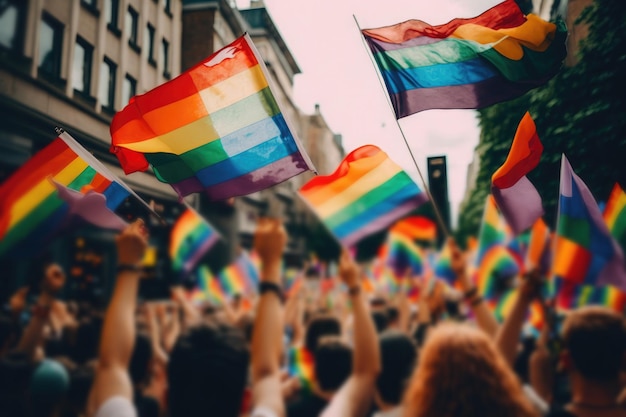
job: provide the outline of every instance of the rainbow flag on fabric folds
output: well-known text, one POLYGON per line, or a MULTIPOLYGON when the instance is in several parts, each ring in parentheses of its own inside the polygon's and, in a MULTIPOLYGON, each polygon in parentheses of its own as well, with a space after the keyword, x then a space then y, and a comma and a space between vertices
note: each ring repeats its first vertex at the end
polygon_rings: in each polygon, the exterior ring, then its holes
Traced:
POLYGON ((238 258, 234 262, 223 269, 218 275, 221 286, 227 295, 232 296, 238 294, 253 294, 257 292, 259 280, 259 273, 246 253, 242 252, 238 258))
POLYGON ((550 244, 551 234, 549 229, 541 217, 532 225, 529 243, 524 264, 526 272, 536 268, 540 268, 544 274, 549 270, 550 256, 550 244))
POLYGON ((132 192, 108 170, 67 133, 63 133, 31 158, 0 186, 0 256, 31 256, 66 225, 70 209, 69 204, 59 196, 57 186, 84 193, 95 192, 105 196, 107 209, 115 210, 132 192))
POLYGON ((544 214, 541 196, 526 175, 538 165, 543 150, 543 146, 537 134, 535 124, 530 114, 526 112, 519 124, 508 156, 503 165, 493 174, 491 190, 494 198, 504 217, 516 236, 532 226, 534 222, 544 214))
POLYGON ((373 145, 366 145, 355 150, 348 154, 333 174, 326 176, 316 176, 300 189, 300 194, 327 227, 345 247, 350 247, 366 236, 382 230, 427 201, 427 196, 408 175, 402 168, 392 161, 385 152, 373 145))
POLYGON ((626 194, 616 182, 611 192, 604 211, 603 216, 611 233, 614 237, 622 246, 622 248, 626 248, 626 194))
POLYGON ((442 248, 434 264, 433 272, 435 276, 444 280, 449 284, 453 284, 456 280, 456 276, 454 272, 451 267, 451 255, 449 247, 446 243, 442 248))
POLYGON ((576 284, 597 285, 612 285, 626 291, 626 270, 623 253, 617 242, 611 235, 594 198, 587 186, 574 172, 567 158, 563 154, 561 168, 559 209, 557 220, 553 260, 553 276, 576 284))
POLYGON ((423 216, 412 216, 401 220, 394 224, 390 231, 394 233, 402 234, 412 239, 417 240, 432 241, 437 238, 437 226, 433 221, 423 216))
POLYGON ((176 78, 144 94, 133 97, 127 106, 114 117, 111 126, 112 145, 111 150, 118 158, 125 172, 146 171, 150 165, 158 179, 171 185, 182 196, 197 192, 206 192, 211 200, 217 200, 248 194, 270 187, 308 170, 314 170, 312 164, 294 136, 270 88, 263 60, 246 34, 218 51, 205 60, 176 78))
POLYGON ((502 292, 501 288, 504 288, 507 281, 517 275, 521 270, 520 261, 513 256, 509 250, 502 246, 494 246, 486 252, 476 271, 476 283, 480 293, 486 299, 492 299, 502 292))
POLYGON ((499 213, 493 196, 489 195, 486 200, 481 223, 476 251, 475 265, 479 265, 488 250, 494 246, 498 245, 502 246, 507 244, 510 237, 508 233, 507 225, 499 213))
POLYGON ((289 349, 288 356, 288 372, 289 376, 298 378, 302 389, 306 392, 311 392, 315 379, 315 367, 313 354, 304 347, 294 348, 289 349))
POLYGON ((408 268, 413 276, 422 274, 424 270, 424 265, 425 261, 422 249, 410 238, 405 235, 396 233, 390 232, 387 239, 387 257, 386 262, 397 278, 404 279, 406 271, 408 268))
POLYGON ((198 285, 205 295, 206 299, 215 304, 222 305, 227 301, 227 296, 216 278, 207 266, 203 265, 198 268, 198 285))
POLYGON ((427 109, 477 109, 514 98, 543 84, 557 73, 566 55, 565 40, 568 33, 562 21, 555 24, 546 22, 531 14, 525 17, 514 0, 506 0, 476 17, 467 19, 455 19, 443 25, 433 26, 419 20, 409 20, 399 24, 375 29, 367 29, 362 32, 384 81, 389 96, 398 119, 427 109))
POLYGON ((169 249, 169 254, 172 261, 172 267, 174 271, 187 274, 191 272, 198 262, 210 249, 219 239, 219 235, 205 219, 191 208, 187 208, 176 221, 171 231, 169 249))
POLYGON ((557 309, 564 311, 579 308, 588 305, 600 305, 611 309, 617 312, 623 313, 626 306, 626 293, 615 287, 610 285, 603 286, 587 285, 579 285, 556 277, 553 288, 557 309))

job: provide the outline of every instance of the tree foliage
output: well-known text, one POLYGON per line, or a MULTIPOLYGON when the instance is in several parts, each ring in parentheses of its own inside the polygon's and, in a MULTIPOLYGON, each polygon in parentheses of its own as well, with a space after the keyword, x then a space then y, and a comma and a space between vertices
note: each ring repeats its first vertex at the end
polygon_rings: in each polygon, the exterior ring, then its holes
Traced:
POLYGON ((461 242, 468 236, 477 234, 485 199, 489 192, 491 175, 505 160, 518 123, 526 111, 530 112, 536 123, 538 133, 544 145, 544 151, 540 164, 529 176, 543 198, 546 214, 544 218, 550 226, 554 228, 559 192, 559 176, 561 153, 566 155, 575 171, 587 184, 598 201, 606 201, 614 182, 626 185, 626 38, 626 2, 607 0, 597 0, 582 12, 577 22, 588 25, 590 34, 581 42, 578 52, 579 63, 571 67, 566 67, 548 83, 515 100, 498 104, 479 111, 481 134, 477 150, 481 157, 477 182, 473 193, 461 208, 457 235, 461 242))

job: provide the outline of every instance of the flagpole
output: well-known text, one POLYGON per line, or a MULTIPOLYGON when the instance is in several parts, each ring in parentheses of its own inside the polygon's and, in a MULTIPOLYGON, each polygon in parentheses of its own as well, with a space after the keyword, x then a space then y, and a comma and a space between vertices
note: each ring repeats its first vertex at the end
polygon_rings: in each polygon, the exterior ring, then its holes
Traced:
POLYGON ((389 97, 381 75, 369 48, 366 43, 360 26, 355 15, 353 14, 354 20, 361 37, 361 39, 375 70, 379 83, 385 94, 386 100, 394 116, 394 119, 406 146, 426 192, 432 205, 438 222, 441 228, 445 238, 449 238, 450 234, 446 226, 441 213, 422 174, 412 150, 407 140, 404 132, 397 118, 389 97))
POLYGON ((117 176, 107 167, 103 163, 97 159, 89 152, 64 129, 59 126, 55 127, 55 132, 67 145, 71 149, 80 157, 82 158, 98 172, 109 180, 117 182, 121 186, 131 195, 133 196, 157 218, 165 225, 166 221, 160 215, 156 213, 154 209, 138 195, 123 181, 117 176))

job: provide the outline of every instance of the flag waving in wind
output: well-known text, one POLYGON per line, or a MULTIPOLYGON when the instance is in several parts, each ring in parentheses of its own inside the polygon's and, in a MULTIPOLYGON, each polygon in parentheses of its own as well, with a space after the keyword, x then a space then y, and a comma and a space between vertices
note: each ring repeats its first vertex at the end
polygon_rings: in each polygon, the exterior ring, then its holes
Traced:
POLYGON ((170 237, 169 254, 172 261, 172 267, 174 271, 187 274, 191 272, 197 263, 218 240, 220 236, 204 218, 191 208, 187 208, 176 221, 172 229, 170 237))
POLYGON ((313 167, 307 155, 301 148, 271 91, 263 60, 258 54, 247 33, 176 78, 144 94, 133 97, 127 106, 115 115, 111 125, 112 148, 126 173, 147 170, 150 165, 158 179, 171 185, 181 197, 197 192, 206 192, 213 201, 252 193, 282 182, 313 167))
POLYGON ((584 182, 574 172, 566 157, 562 155, 559 209, 557 222, 556 239, 553 261, 553 275, 573 284, 591 284, 599 286, 610 284, 626 291, 626 273, 623 254, 621 249, 610 233, 594 198, 584 182))
POLYGON ((565 26, 560 22, 556 24, 547 22, 532 14, 525 17, 514 0, 506 0, 476 17, 468 19, 455 19, 446 24, 433 26, 419 20, 409 20, 395 25, 362 31, 383 79, 397 119, 428 109, 477 109, 514 98, 544 83, 557 73, 566 55, 565 41, 567 34, 565 26))
POLYGON ((543 149, 542 145, 537 134, 535 124, 530 114, 526 112, 519 124, 508 156, 503 165, 493 174, 491 192, 504 217, 514 233, 519 234, 533 225, 536 220, 542 216, 544 212, 541 198, 536 189, 526 176, 539 162, 543 149))
POLYGON ((350 247, 366 236, 382 230, 427 201, 426 195, 400 166, 391 160, 385 152, 373 145, 366 145, 355 150, 346 156, 335 172, 331 175, 314 177, 300 189, 300 194, 327 227, 345 247, 350 247))
POLYGON ((34 250, 50 239, 64 227, 73 213, 80 214, 79 205, 100 193, 100 209, 115 210, 133 192, 118 179, 68 134, 64 132, 22 166, 7 180, 0 187, 0 256, 6 255, 17 256, 32 255, 34 250), (82 195, 89 198, 83 201, 79 201, 82 195), (59 194, 58 187, 62 187, 62 195, 59 194), (72 198, 66 198, 70 193, 72 198))

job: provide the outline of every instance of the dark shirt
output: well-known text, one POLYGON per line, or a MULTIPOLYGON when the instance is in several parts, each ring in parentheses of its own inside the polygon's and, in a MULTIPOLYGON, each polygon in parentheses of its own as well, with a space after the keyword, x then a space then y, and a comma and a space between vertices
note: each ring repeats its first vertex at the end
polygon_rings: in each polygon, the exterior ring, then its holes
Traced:
POLYGON ((313 394, 300 397, 287 406, 287 417, 318 417, 327 405, 328 401, 313 394))

